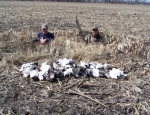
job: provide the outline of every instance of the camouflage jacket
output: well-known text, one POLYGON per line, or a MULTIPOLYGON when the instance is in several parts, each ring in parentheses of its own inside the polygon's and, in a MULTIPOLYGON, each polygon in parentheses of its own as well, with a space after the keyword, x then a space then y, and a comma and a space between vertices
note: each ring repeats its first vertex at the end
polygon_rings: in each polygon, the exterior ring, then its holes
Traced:
POLYGON ((99 34, 95 37, 92 36, 92 34, 90 34, 85 37, 85 42, 88 43, 100 42, 104 42, 104 41, 103 37, 99 34))

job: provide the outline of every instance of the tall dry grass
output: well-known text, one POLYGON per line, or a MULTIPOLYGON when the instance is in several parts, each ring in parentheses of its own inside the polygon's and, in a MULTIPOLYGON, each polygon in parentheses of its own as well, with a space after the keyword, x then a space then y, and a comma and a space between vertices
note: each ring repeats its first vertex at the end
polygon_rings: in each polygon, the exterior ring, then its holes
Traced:
MULTIPOLYGON (((145 41, 140 38, 133 36, 119 36, 112 33, 107 30, 100 29, 100 33, 104 38, 105 39, 104 43, 100 43, 86 44, 84 42, 84 37, 80 37, 78 32, 69 30, 65 31, 59 30, 52 31, 55 35, 55 40, 45 45, 41 45, 37 43, 34 43, 30 42, 34 39, 35 33, 32 33, 30 30, 26 29, 26 30, 18 32, 14 31, 15 30, 10 30, 0 34, 0 46, 1 54, 3 58, 2 60, 5 60, 5 62, 12 62, 12 63, 17 65, 25 62, 34 61, 44 61, 42 60, 54 61, 60 58, 66 57, 67 58, 72 58, 77 61, 83 60, 84 61, 90 60, 97 61, 104 63, 104 62, 108 62, 112 64, 116 64, 123 61, 124 60, 141 57, 141 55, 144 55, 144 46, 144 42, 145 41)), ((86 34, 89 30, 83 30, 86 34)))

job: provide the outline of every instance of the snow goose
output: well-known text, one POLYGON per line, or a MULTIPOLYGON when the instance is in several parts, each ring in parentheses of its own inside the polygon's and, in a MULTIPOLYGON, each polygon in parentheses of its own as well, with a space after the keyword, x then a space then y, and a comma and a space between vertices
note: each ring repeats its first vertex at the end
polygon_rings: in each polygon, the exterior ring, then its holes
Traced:
POLYGON ((97 64, 96 65, 96 69, 103 69, 104 67, 105 66, 100 63, 99 63, 97 64))
POLYGON ((66 69, 63 73, 64 78, 65 76, 73 74, 73 68, 68 68, 70 69, 66 69))
POLYGON ((39 80, 44 80, 45 72, 46 71, 42 71, 38 72, 39 76, 38 75, 39 80))
POLYGON ((57 78, 62 78, 63 76, 63 71, 61 70, 54 70, 55 76, 57 78))
POLYGON ((23 64, 19 70, 21 72, 26 68, 31 66, 32 63, 25 63, 27 64, 23 64))
POLYGON ((38 63, 34 62, 29 63, 23 64, 19 70, 21 73, 25 68, 29 68, 28 67, 31 69, 32 69, 38 66, 38 63))
POLYGON ((99 76, 101 77, 110 78, 109 74, 110 73, 104 70, 99 70, 99 76))
POLYGON ((78 77, 77 78, 79 77, 79 72, 78 68, 73 68, 73 73, 74 77, 78 77))
POLYGON ((111 65, 106 63, 103 65, 103 69, 108 72, 108 71, 112 69, 111 65))
POLYGON ((97 66, 94 64, 89 64, 89 68, 92 69, 93 69, 97 66))
POLYGON ((99 69, 97 69, 93 68, 92 70, 91 68, 91 73, 92 77, 99 77, 100 76, 99 71, 99 69))
POLYGON ((96 66, 97 62, 91 61, 89 61, 88 64, 89 68, 94 69, 92 68, 96 68, 96 66))
POLYGON ((44 78, 45 76, 45 78, 48 77, 48 74, 51 68, 51 66, 49 65, 47 65, 47 61, 43 63, 42 64, 40 68, 41 71, 39 73, 39 80, 43 80, 44 78))
POLYGON ((38 80, 50 80, 54 79, 55 75, 55 74, 56 73, 52 72, 47 71, 49 72, 43 71, 41 71, 37 74, 39 74, 38 78, 40 79, 38 80))
POLYGON ((39 76, 38 71, 36 68, 35 70, 31 70, 30 72, 30 76, 31 78, 36 77, 38 77, 39 76))
POLYGON ((73 67, 72 66, 68 64, 64 66, 64 69, 68 69, 73 67))
POLYGON ((23 77, 28 77, 30 74, 30 67, 25 67, 27 68, 24 68, 21 74, 23 74, 23 77))
POLYGON ((87 68, 83 74, 85 77, 89 77, 92 76, 91 71, 91 69, 87 68))
POLYGON ((78 66, 80 67, 87 68, 88 64, 82 61, 80 61, 80 64, 78 66))
POLYGON ((46 80, 50 81, 54 79, 55 75, 56 74, 52 71, 49 71, 48 75, 46 76, 45 77, 46 80))
POLYGON ((60 66, 59 64, 58 66, 58 64, 54 62, 53 64, 52 62, 52 66, 54 70, 59 70, 60 66))
POLYGON ((64 58, 63 59, 59 59, 58 62, 60 65, 64 67, 66 65, 72 63, 72 59, 68 59, 64 58))
POLYGON ((73 75, 76 77, 82 76, 86 69, 87 65, 88 64, 82 61, 80 61, 80 64, 73 64, 72 67, 73 75))
POLYGON ((40 68, 41 71, 45 71, 48 72, 51 68, 51 66, 47 64, 47 61, 43 63, 42 64, 40 68))
POLYGON ((38 63, 33 62, 29 63, 23 64, 19 70, 21 73, 22 75, 23 73, 23 77, 28 77, 30 75, 30 71, 36 69, 37 69, 37 67, 38 63))
POLYGON ((124 72, 118 69, 114 68, 113 69, 109 71, 109 74, 110 78, 117 79, 122 77, 126 77, 127 76, 123 73, 124 72))
POLYGON ((76 78, 77 77, 84 75, 85 77, 84 73, 85 75, 85 70, 87 69, 82 67, 76 66, 78 67, 73 67, 73 74, 76 78))

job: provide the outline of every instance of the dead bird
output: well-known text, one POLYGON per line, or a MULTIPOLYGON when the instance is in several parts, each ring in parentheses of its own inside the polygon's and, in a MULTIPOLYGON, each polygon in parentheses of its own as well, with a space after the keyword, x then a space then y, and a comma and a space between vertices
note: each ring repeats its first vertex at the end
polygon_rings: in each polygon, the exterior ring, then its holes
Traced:
POLYGON ((47 61, 43 63, 42 64, 40 68, 39 76, 39 80, 45 80, 43 79, 49 77, 49 71, 52 70, 51 66, 47 64, 47 61))
POLYGON ((72 63, 72 59, 62 58, 64 59, 59 59, 58 62, 60 65, 64 67, 66 65, 72 63))
POLYGON ((123 78, 128 76, 124 74, 124 72, 119 69, 113 68, 113 69, 109 71, 109 74, 110 78, 117 79, 123 78))
POLYGON ((63 75, 64 77, 68 75, 70 76, 72 74, 73 76, 73 68, 67 68, 69 69, 65 69, 65 72, 64 70, 63 75))
POLYGON ((38 63, 36 62, 33 62, 29 63, 23 64, 19 70, 23 76, 23 77, 27 77, 30 76, 30 71, 37 69, 38 69, 38 63))
POLYGON ((99 71, 99 69, 92 68, 91 71, 91 76, 94 77, 99 77, 100 76, 99 71))
POLYGON ((77 78, 84 76, 85 77, 90 77, 90 76, 94 78, 99 77, 113 78, 114 79, 126 78, 126 76, 123 71, 120 70, 115 68, 109 64, 108 63, 104 63, 104 64, 94 61, 88 61, 87 63, 82 61, 78 62, 80 63, 75 63, 72 59, 62 58, 64 59, 60 59, 56 62, 51 63, 51 65, 47 64, 47 61, 41 64, 40 71, 38 69, 38 63, 33 62, 29 63, 23 64, 20 69, 20 72, 22 72, 23 76, 26 77, 30 76, 32 78, 38 78, 39 80, 43 80, 52 81, 55 79, 60 78, 58 79, 63 79, 67 76, 71 76, 71 75, 77 78))
POLYGON ((24 70, 24 69, 29 67, 30 69, 34 68, 38 66, 38 63, 36 62, 29 62, 31 63, 27 63, 23 64, 19 70, 20 72, 24 70))
POLYGON ((86 68, 88 67, 88 64, 82 61, 79 62, 81 63, 76 66, 86 68))
POLYGON ((30 78, 37 77, 39 76, 38 71, 38 69, 34 69, 36 70, 31 70, 30 73, 30 78))

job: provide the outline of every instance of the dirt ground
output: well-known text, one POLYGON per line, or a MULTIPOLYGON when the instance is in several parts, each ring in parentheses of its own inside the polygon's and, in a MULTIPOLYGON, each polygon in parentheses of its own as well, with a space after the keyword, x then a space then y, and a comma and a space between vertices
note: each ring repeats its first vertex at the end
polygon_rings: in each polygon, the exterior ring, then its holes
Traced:
POLYGON ((73 30, 77 28, 76 27, 75 16, 78 16, 81 26, 84 29, 89 29, 94 25, 96 25, 101 28, 107 29, 110 31, 121 34, 128 34, 138 36, 147 37, 149 36, 150 26, 149 18, 150 20, 150 13, 149 15, 150 10, 149 6, 143 5, 128 5, 116 4, 118 5, 112 4, 101 4, 97 3, 93 4, 83 3, 60 3, 38 2, 1 2, 0 7, 0 11, 1 15, 0 20, 0 29, 1 31, 5 31, 11 29, 21 30, 27 28, 29 28, 34 31, 37 31, 41 25, 41 23, 47 23, 51 26, 49 27, 51 30, 56 29, 69 29, 73 30))
POLYGON ((149 43, 150 39, 150 7, 143 5, 124 5, 120 4, 82 3, 71 3, 39 2, 1 2, 0 3, 0 83, 0 115, 98 115, 150 115, 150 70, 149 63, 150 55, 149 51, 150 45, 149 43), (73 77, 66 78, 65 80, 59 80, 56 82, 52 82, 44 81, 36 82, 29 78, 23 78, 18 71, 19 67, 25 62, 36 61, 40 63, 44 60, 48 60, 50 62, 57 61, 55 60, 66 56, 74 59, 77 61, 84 59, 90 59, 94 61, 107 62, 120 68, 126 72, 129 78, 125 80, 118 80, 102 78, 86 78, 82 77, 78 79, 73 77), (148 53, 141 57, 139 56, 133 51, 139 51, 137 46, 135 47, 126 54, 116 55, 111 54, 98 59, 97 58, 100 54, 100 48, 113 49, 111 44, 102 46, 98 45, 92 45, 86 46, 84 43, 75 41, 71 39, 76 37, 76 33, 78 30, 76 23, 76 15, 83 31, 89 31, 94 24, 99 27, 107 38, 114 38, 113 35, 124 39, 128 36, 133 36, 139 40, 144 41, 148 53), (43 48, 40 46, 32 46, 26 41, 30 39, 30 34, 33 32, 38 32, 42 23, 48 23, 50 31, 55 32, 57 41, 43 48), (67 39, 71 41, 71 45, 67 46, 66 43, 67 39))

